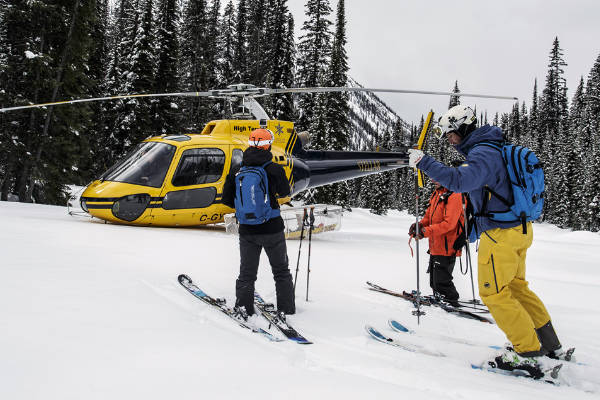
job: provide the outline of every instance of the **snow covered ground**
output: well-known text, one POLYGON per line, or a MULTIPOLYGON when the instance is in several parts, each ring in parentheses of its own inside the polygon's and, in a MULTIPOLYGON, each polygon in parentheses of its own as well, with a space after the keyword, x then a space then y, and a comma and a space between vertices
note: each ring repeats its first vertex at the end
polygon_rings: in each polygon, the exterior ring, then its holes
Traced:
MULTIPOLYGON (((442 399, 575 399, 598 398, 600 391, 600 263, 598 257, 600 234, 573 232, 542 224, 535 225, 534 243, 528 255, 528 276, 532 287, 547 305, 564 346, 577 346, 577 364, 564 364, 560 387, 527 379, 502 376, 469 368, 471 362, 481 362, 494 353, 486 345, 501 345, 506 341, 498 327, 456 317, 428 307, 419 327, 408 302, 365 289, 367 279, 391 289, 414 289, 416 276, 414 260, 410 258, 406 232, 413 217, 393 211, 387 216, 374 216, 364 209, 345 214, 342 230, 313 237, 309 303, 305 301, 306 258, 302 258, 297 299, 298 314, 288 318, 314 345, 302 346, 288 341, 275 344, 242 328, 188 294, 176 281, 178 273, 188 273, 207 293, 234 301, 234 283, 238 268, 237 238, 217 228, 191 229, 144 228, 114 225, 67 216, 65 208, 0 202, 0 399, 175 399, 179 398, 248 399, 395 398, 442 399), (366 322, 393 336, 386 323, 391 316, 418 331, 418 335, 395 335, 449 354, 444 358, 411 353, 375 341, 366 336, 363 327, 366 322), (463 344, 432 338, 432 332, 471 342, 463 344)), ((257 288, 267 300, 274 300, 274 286, 266 258, 260 267, 257 288)), ((455 271, 455 280, 463 299, 471 296, 471 279, 455 271)), ((287 242, 291 266, 295 270, 298 240, 287 242)), ((421 286, 430 291, 422 268, 421 286)), ((428 256, 422 251, 423 266, 428 256)))

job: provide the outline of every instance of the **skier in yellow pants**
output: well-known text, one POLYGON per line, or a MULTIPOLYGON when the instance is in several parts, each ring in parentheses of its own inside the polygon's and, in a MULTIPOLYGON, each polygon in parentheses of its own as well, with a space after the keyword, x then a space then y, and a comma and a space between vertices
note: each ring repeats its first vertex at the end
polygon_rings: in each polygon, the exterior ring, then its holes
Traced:
POLYGON ((487 125, 477 128, 477 119, 471 107, 458 105, 451 108, 441 117, 434 130, 440 137, 444 135, 457 151, 466 156, 466 160, 459 168, 445 166, 419 150, 409 149, 409 166, 417 167, 431 178, 453 192, 468 193, 475 212, 477 232, 481 233, 478 260, 478 279, 480 296, 499 326, 513 345, 495 359, 500 368, 513 369, 539 365, 535 357, 545 356, 568 359, 571 354, 564 351, 552 325, 550 316, 541 300, 529 288, 525 276, 526 269, 525 264, 526 253, 532 242, 532 225, 529 221, 524 227, 520 221, 497 221, 490 218, 491 213, 506 209, 506 202, 513 202, 512 186, 501 153, 497 149, 479 144, 493 142, 500 143, 504 141, 504 136, 500 128, 487 125))
POLYGON ((550 316, 541 300, 528 288, 528 283, 525 279, 525 258, 527 250, 531 245, 533 235, 530 221, 527 227, 527 233, 523 234, 521 226, 505 229, 497 228, 486 231, 482 234, 479 247, 478 272, 479 293, 483 301, 488 307, 498 325, 504 332, 513 345, 516 352, 522 355, 540 355, 540 343, 536 331, 544 327, 550 320, 550 316))

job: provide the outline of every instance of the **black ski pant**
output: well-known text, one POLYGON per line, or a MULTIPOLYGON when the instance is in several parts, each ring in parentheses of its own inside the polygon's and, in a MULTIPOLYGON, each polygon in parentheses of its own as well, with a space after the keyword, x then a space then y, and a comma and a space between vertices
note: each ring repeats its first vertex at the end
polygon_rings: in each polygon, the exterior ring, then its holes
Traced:
POLYGON ((295 314, 295 302, 292 277, 288 267, 288 260, 286 243, 283 231, 278 233, 268 234, 239 235, 240 255, 240 272, 236 284, 236 305, 245 307, 249 316, 254 313, 254 293, 261 251, 264 247, 270 263, 275 283, 278 310, 287 314, 295 314))
POLYGON ((448 300, 453 301, 458 300, 459 295, 452 281, 453 279, 452 273, 455 265, 456 257, 452 256, 430 255, 428 271, 430 275, 430 286, 433 290, 433 291, 442 295, 448 300))

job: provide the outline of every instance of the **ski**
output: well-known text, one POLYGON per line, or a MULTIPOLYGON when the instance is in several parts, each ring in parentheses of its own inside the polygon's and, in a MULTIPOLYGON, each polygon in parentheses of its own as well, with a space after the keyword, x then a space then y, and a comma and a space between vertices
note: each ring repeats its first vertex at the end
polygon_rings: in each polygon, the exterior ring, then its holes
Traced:
MULTIPOLYGON (((483 365, 479 365, 471 363, 471 368, 487 371, 508 376, 521 377, 537 380, 543 379, 545 382, 557 384, 558 373, 562 367, 562 363, 546 368, 540 368, 539 371, 529 371, 518 369, 509 370, 499 368, 494 361, 489 361, 483 365)), ((446 355, 425 349, 418 345, 398 340, 385 335, 376 329, 366 324, 365 329, 370 336, 379 341, 394 346, 399 347, 405 350, 416 353, 421 353, 443 357, 446 355)), ((396 320, 390 319, 388 322, 389 326, 396 332, 414 334, 414 331, 409 329, 396 320)), ((501 350, 500 346, 487 346, 495 350, 501 350)))
MULTIPOLYGON (((502 346, 490 345, 480 345, 476 343, 466 340, 449 336, 438 334, 431 333, 427 333, 426 336, 430 338, 460 344, 471 346, 485 346, 491 349, 498 350, 502 349, 502 346)), ((401 333, 407 333, 412 335, 416 335, 421 336, 414 331, 408 328, 403 325, 398 321, 393 319, 389 319, 388 324, 392 330, 401 333)))
POLYGON ((270 324, 274 326, 284 335, 289 339, 299 344, 313 344, 288 324, 285 317, 285 314, 277 312, 273 304, 265 302, 258 292, 254 292, 255 305, 260 313, 270 324))
POLYGON ((540 380, 551 384, 558 385, 559 383, 557 380, 559 372, 562 367, 562 364, 558 364, 554 366, 540 370, 539 374, 534 375, 524 370, 517 369, 511 370, 501 369, 496 366, 494 362, 490 361, 483 365, 471 364, 472 369, 476 369, 508 376, 528 378, 535 380, 540 380))
POLYGON ((284 340, 259 327, 255 327, 243 320, 244 319, 237 318, 232 309, 226 305, 225 299, 214 298, 208 295, 195 284, 190 277, 184 274, 179 274, 178 279, 179 283, 191 294, 198 299, 215 308, 235 321, 239 325, 244 328, 248 329, 263 336, 271 341, 278 342, 284 340))
POLYGON ((373 327, 369 325, 365 325, 365 329, 369 336, 378 341, 392 346, 397 347, 410 352, 419 353, 439 357, 445 357, 444 353, 429 350, 421 346, 414 344, 402 341, 398 339, 387 336, 382 333, 373 327))
MULTIPOLYGON (((445 304, 432 296, 422 296, 420 299, 420 305, 433 306, 438 307, 449 313, 453 314, 460 317, 477 320, 481 322, 493 324, 493 321, 472 311, 468 311, 445 304)), ((417 300, 416 295, 412 293, 408 293, 404 291, 401 293, 389 290, 367 281, 368 289, 370 290, 390 295, 401 298, 415 304, 417 300)))

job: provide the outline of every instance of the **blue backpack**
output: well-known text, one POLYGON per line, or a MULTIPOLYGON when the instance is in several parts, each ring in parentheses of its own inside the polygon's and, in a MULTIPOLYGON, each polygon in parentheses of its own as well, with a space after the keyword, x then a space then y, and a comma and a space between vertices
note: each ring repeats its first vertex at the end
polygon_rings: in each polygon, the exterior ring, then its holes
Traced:
POLYGON ((501 152, 503 160, 506 166, 513 193, 513 204, 488 187, 484 187, 484 197, 481 215, 488 217, 493 221, 504 222, 521 222, 524 235, 526 232, 526 222, 538 219, 541 215, 543 210, 545 185, 542 164, 531 150, 522 146, 501 142, 482 142, 475 145, 483 145, 496 149, 501 152), (492 194, 509 208, 503 212, 486 212, 489 196, 488 192, 492 194))
POLYGON ((234 203, 235 203, 235 214, 240 224, 255 225, 261 224, 271 219, 280 215, 280 210, 272 208, 270 202, 268 180, 265 167, 272 162, 270 160, 261 166, 242 166, 240 170, 236 175, 235 180, 236 191, 234 203))

